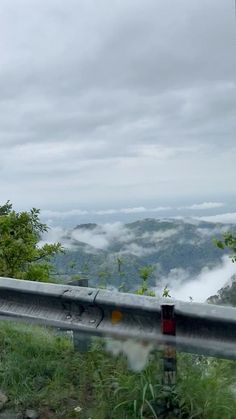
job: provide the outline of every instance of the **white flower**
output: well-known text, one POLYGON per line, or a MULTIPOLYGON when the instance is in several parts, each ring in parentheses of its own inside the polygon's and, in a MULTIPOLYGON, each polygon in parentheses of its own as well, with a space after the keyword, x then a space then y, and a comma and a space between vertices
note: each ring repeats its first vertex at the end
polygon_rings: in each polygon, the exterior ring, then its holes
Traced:
POLYGON ((74 408, 74 411, 79 413, 80 411, 81 413, 82 409, 80 406, 78 406, 74 408))

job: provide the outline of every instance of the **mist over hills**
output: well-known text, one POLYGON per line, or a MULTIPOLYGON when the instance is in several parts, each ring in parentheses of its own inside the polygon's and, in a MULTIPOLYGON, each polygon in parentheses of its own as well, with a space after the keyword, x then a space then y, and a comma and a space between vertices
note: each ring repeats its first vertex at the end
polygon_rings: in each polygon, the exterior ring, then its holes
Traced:
MULTIPOLYGON (((211 239, 221 237, 223 231, 235 231, 235 225, 208 222, 191 219, 156 219, 148 218, 125 224, 119 222, 100 225, 94 223, 80 224, 72 229, 54 228, 42 239, 47 242, 60 240, 66 249, 65 254, 57 255, 53 261, 57 274, 65 279, 65 280, 77 274, 81 277, 88 276, 90 286, 104 286, 110 288, 119 288, 126 292, 137 289, 140 283, 139 269, 144 266, 152 266, 153 270, 149 279, 149 286, 158 289, 166 285, 175 290, 192 282, 196 286, 198 279, 203 284, 207 275, 213 274, 213 283, 215 275, 218 279, 214 293, 223 286, 233 273, 234 266, 221 250, 215 247, 211 239)), ((211 289, 205 298, 212 295, 211 289)))

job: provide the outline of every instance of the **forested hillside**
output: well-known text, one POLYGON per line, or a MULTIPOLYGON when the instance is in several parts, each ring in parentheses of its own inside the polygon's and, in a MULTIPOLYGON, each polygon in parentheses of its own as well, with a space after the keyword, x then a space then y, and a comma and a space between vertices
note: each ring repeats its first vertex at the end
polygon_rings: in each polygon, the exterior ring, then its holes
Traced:
MULTIPOLYGON (((146 219, 127 224, 118 223, 101 225, 93 224, 81 224, 73 229, 64 231, 59 238, 65 248, 65 253, 56 255, 53 260, 55 271, 59 276, 67 278, 76 274, 88 277, 91 285, 112 286, 116 287, 125 286, 125 290, 133 290, 139 281, 139 269, 144 266, 152 266, 149 281, 150 286, 154 286, 156 282, 169 277, 177 278, 180 282, 187 281, 198 274, 206 267, 210 269, 220 264, 223 255, 228 249, 222 250, 213 245, 213 238, 219 238, 224 231, 233 230, 234 226, 206 222, 195 220, 168 220, 146 219)), ((46 235, 43 240, 48 240, 46 235)))

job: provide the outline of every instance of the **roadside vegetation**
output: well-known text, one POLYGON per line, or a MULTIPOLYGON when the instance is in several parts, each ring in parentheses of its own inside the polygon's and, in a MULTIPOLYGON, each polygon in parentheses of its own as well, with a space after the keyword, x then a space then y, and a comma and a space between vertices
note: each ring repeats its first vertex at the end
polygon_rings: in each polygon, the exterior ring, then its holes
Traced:
MULTIPOLYGON (((25 412, 28 408, 37 411, 40 419, 53 418, 134 419, 140 418, 145 419, 159 417, 158 413, 166 402, 167 394, 171 403, 177 406, 176 417, 185 418, 206 418, 225 419, 235 418, 236 404, 236 363, 231 361, 224 361, 184 354, 178 354, 178 384, 170 396, 169 389, 162 386, 162 365, 161 354, 156 351, 151 352, 149 362, 141 372, 134 372, 128 368, 125 356, 114 357, 104 350, 105 342, 97 338, 92 341, 90 349, 83 353, 75 352, 70 338, 55 331, 37 326, 16 324, 8 322, 1 322, 0 347, 1 354, 0 373, 0 382, 1 390, 9 399, 4 409, 12 409, 17 412, 25 412)), ((173 413, 164 417, 173 418, 173 413)))
POLYGON ((41 222, 39 217, 40 211, 34 207, 29 211, 17 212, 12 209, 12 205, 9 201, 0 207, 0 276, 7 277, 12 277, 20 279, 35 280, 43 282, 47 282, 52 281, 52 272, 53 268, 49 261, 55 254, 64 251, 60 243, 46 244, 40 247, 40 238, 42 234, 48 231, 47 225, 41 222))

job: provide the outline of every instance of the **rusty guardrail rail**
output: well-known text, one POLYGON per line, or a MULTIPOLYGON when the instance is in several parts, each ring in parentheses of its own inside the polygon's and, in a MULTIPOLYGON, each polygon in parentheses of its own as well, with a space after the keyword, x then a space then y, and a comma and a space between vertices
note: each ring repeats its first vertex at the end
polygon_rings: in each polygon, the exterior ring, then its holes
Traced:
POLYGON ((144 341, 151 342, 158 347, 166 343, 175 343, 177 350, 236 360, 236 308, 190 302, 172 301, 175 307, 176 331, 176 337, 162 335, 161 327, 161 305, 166 304, 168 300, 145 296, 110 291, 98 289, 73 286, 49 284, 0 277, 0 320, 27 321, 69 330, 86 332, 95 335, 109 336, 124 339, 131 338, 144 341))

